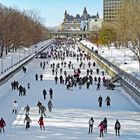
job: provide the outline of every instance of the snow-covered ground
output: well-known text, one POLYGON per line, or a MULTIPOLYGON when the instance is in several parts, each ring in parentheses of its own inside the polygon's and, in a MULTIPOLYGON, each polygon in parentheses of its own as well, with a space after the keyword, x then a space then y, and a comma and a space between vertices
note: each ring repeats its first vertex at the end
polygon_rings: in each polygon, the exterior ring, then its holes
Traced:
POLYGON ((41 42, 37 44, 33 45, 28 48, 22 47, 24 48, 19 49, 15 52, 8 52, 8 55, 3 54, 5 55, 1 58, 0 59, 0 77, 2 77, 8 70, 9 72, 11 68, 12 69, 15 64, 16 66, 16 64, 24 59, 30 55, 34 54, 35 52, 41 49, 41 47, 45 46, 45 45, 50 43, 52 41, 50 40, 46 40, 48 41, 41 42))
POLYGON ((138 79, 140 79, 140 72, 138 60, 136 58, 134 54, 130 49, 126 48, 121 48, 117 49, 112 45, 109 50, 107 46, 98 46, 98 49, 97 46, 94 44, 93 44, 86 40, 82 40, 81 43, 85 44, 86 46, 90 48, 94 47, 95 50, 98 50, 98 53, 105 58, 114 64, 115 64, 122 69, 128 73, 132 75, 138 79))
MULTIPOLYGON (((32 140, 30 139, 37 140, 94 140, 101 140, 140 140, 140 107, 125 92, 121 87, 118 87, 114 90, 107 90, 105 87, 101 86, 101 90, 96 90, 96 84, 93 84, 88 90, 85 85, 80 89, 77 87, 73 87, 72 90, 67 90, 65 85, 61 84, 55 84, 53 75, 50 66, 53 62, 57 64, 57 63, 61 61, 51 59, 47 60, 43 59, 36 59, 27 65, 27 72, 25 75, 22 70, 19 72, 6 83, 0 87, 0 117, 4 118, 6 122, 6 128, 5 132, 0 135, 0 140, 32 140), (43 100, 42 90, 46 89, 48 93, 49 88, 52 88, 54 91, 54 96, 52 101, 54 107, 52 112, 46 112, 47 116, 45 119, 45 130, 40 130, 38 123, 38 120, 40 116, 38 113, 37 102, 39 99, 47 108, 47 104, 49 97, 47 94, 47 100, 43 100), (18 91, 12 90, 10 84, 14 80, 18 80, 20 84, 26 87, 28 82, 32 83, 31 84, 31 88, 27 90, 27 96, 18 96, 18 91), (108 120, 108 134, 105 134, 104 138, 99 138, 99 129, 97 126, 106 116, 108 120), (24 121, 25 116, 24 107, 28 104, 31 108, 30 116, 32 121, 30 129, 26 131, 24 121), (116 119, 120 119, 119 120, 122 126, 121 131, 121 137, 116 137, 115 135, 114 126, 116 119), (93 134, 88 134, 88 122, 91 116, 94 118, 94 125, 93 134), (14 100, 17 100, 19 106, 18 115, 12 114, 12 107, 14 100), (105 99, 108 94, 111 99, 111 107, 107 108, 105 103, 105 99), (98 107, 98 97, 101 95, 103 98, 103 107, 101 108, 98 107), (43 81, 35 81, 35 76, 36 72, 38 75, 43 74, 43 81), (40 62, 44 62, 43 61, 47 62, 48 60, 49 63, 44 70, 40 66, 40 62)), ((72 61, 74 68, 78 68, 79 64, 75 59, 69 57, 64 61, 67 62, 72 61)), ((86 75, 87 65, 88 61, 85 61, 86 69, 81 69, 82 75, 86 75)), ((70 75, 73 71, 73 69, 63 68, 63 72, 66 69, 70 75)), ((93 75, 98 77, 95 72, 96 68, 92 66, 94 73, 93 75)))

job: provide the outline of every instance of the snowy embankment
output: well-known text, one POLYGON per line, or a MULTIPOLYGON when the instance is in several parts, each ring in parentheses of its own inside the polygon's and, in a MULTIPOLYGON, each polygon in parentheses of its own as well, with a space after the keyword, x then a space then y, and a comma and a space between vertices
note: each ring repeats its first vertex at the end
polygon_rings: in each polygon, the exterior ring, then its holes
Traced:
POLYGON ((49 44, 53 41, 51 40, 46 40, 48 41, 41 42, 28 48, 24 48, 20 49, 15 52, 9 52, 8 55, 5 56, 0 59, 0 79, 6 75, 10 72, 19 67, 19 65, 23 64, 24 63, 35 55, 36 50, 37 52, 41 50, 45 47, 46 47, 46 44, 50 45, 49 44))
MULTIPOLYGON (((52 75, 52 70, 49 65, 53 63, 57 64, 61 60, 45 59, 36 59, 27 65, 27 72, 25 75, 22 70, 18 73, 2 86, 0 88, 0 93, 5 93, 0 99, 0 116, 4 118, 7 124, 5 132, 0 135, 0 139, 5 140, 32 140, 30 139, 37 140, 94 140, 132 140, 140 140, 140 117, 140 107, 133 104, 132 99, 124 94, 126 92, 120 87, 118 87, 114 90, 107 90, 101 83, 101 90, 96 90, 97 84, 93 83, 88 90, 84 84, 80 90, 78 86, 71 89, 72 90, 67 90, 65 85, 59 83, 55 85, 54 79, 54 75, 52 75), (44 88, 48 92, 49 88, 53 88, 54 94, 52 102, 54 107, 52 112, 47 111, 45 121, 45 130, 39 130, 38 120, 40 116, 38 112, 37 101, 40 100, 47 108, 47 103, 49 99, 49 95, 47 93, 47 100, 43 99, 42 91, 44 88), (18 96, 18 91, 11 89, 10 84, 13 80, 18 80, 20 84, 26 87, 29 81, 31 85, 31 89, 27 89, 27 96, 18 96), (107 117, 108 121, 108 134, 105 134, 104 138, 99 138, 99 128, 97 127, 104 117, 107 117), (24 121, 25 116, 24 107, 28 104, 31 108, 30 117, 32 121, 30 129, 26 131, 24 121), (114 124, 117 118, 118 118, 122 126, 121 129, 121 137, 115 137, 114 124), (93 134, 88 134, 88 122, 91 116, 94 118, 93 134), (18 115, 12 114, 12 105, 15 99, 17 101, 19 106, 18 115), (111 107, 107 108, 105 103, 105 99, 108 94, 111 99, 111 107), (98 107, 98 98, 100 94, 103 98, 103 107, 101 108, 98 107), (35 81, 35 76, 36 72, 38 75, 43 74, 43 81, 35 81), (49 61, 44 70, 40 67, 40 62, 45 62, 49 61)), ((80 63, 74 59, 69 57, 64 61, 67 62, 72 61, 74 68, 78 68, 80 63)), ((85 69, 81 68, 81 76, 85 75, 88 68, 88 61, 85 61, 85 69)), ((99 75, 96 74, 96 67, 90 66, 93 70, 93 76, 100 76, 102 79, 101 72, 101 68, 99 75)), ((74 69, 64 68, 63 66, 63 71, 67 70, 68 74, 72 74, 74 69)), ((89 62, 93 63, 93 59, 89 62)), ((58 77, 60 74, 58 71, 58 77)))
POLYGON ((97 44, 93 44, 86 40, 82 40, 81 43, 82 43, 91 49, 92 49, 93 46, 94 50, 97 50, 99 54, 100 55, 108 60, 114 64, 115 64, 120 68, 140 80, 140 73, 138 60, 136 58, 133 52, 128 48, 121 48, 117 49, 113 46, 111 46, 109 50, 107 46, 106 47, 102 46, 98 46, 98 49, 96 45, 97 44))

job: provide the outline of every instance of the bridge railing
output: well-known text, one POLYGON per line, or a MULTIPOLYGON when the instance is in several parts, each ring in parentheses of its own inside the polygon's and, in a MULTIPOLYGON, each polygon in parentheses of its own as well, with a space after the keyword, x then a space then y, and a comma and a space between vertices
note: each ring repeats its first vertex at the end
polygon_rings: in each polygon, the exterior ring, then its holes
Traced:
POLYGON ((140 105, 140 80, 139 80, 131 75, 132 74, 129 74, 123 70, 121 69, 117 66, 101 56, 97 53, 95 52, 91 49, 86 46, 80 42, 77 42, 81 45, 87 50, 89 55, 91 56, 93 55, 96 60, 102 62, 101 64, 100 62, 101 66, 104 62, 105 66, 105 68, 106 66, 108 71, 108 67, 112 72, 113 69, 114 74, 119 75, 122 79, 122 84, 125 90, 133 97, 134 97, 135 101, 137 101, 140 105))

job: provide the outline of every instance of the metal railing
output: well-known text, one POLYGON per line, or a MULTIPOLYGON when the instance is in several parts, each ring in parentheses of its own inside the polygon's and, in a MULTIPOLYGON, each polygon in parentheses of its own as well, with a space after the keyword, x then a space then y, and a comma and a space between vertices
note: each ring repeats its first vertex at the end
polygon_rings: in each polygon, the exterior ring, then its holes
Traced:
MULTIPOLYGON (((123 70, 121 69, 117 66, 111 62, 104 58, 102 56, 95 52, 91 49, 86 46, 80 42, 79 43, 85 47, 91 54, 95 54, 93 55, 95 56, 101 61, 108 65, 111 69, 113 69, 115 73, 122 77, 122 79, 124 79, 130 86, 134 86, 132 87, 134 88, 140 93, 140 80, 139 80, 130 74, 129 74, 123 70)), ((140 96, 140 94, 138 95, 140 96)))

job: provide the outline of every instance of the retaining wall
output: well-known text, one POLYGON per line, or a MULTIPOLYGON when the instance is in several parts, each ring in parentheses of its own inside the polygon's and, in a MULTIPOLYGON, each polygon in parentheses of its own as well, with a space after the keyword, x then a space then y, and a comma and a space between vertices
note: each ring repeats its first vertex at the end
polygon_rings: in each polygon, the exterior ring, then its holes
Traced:
POLYGON ((107 60, 101 56, 96 53, 92 50, 82 44, 83 43, 78 42, 79 47, 87 53, 90 57, 94 59, 97 64, 111 77, 118 76, 122 77, 121 78, 121 84, 125 91, 140 105, 140 80, 137 79, 131 75, 127 73, 118 67, 107 60))
POLYGON ((13 76, 14 76, 14 74, 21 70, 23 66, 27 65, 28 63, 32 61, 37 54, 43 51, 52 44, 53 44, 54 40, 51 40, 50 43, 47 44, 43 46, 42 47, 40 50, 37 50, 39 51, 28 56, 16 64, 14 64, 16 65, 10 68, 12 69, 7 70, 2 77, 1 79, 0 77, 0 86, 6 82, 13 76))

